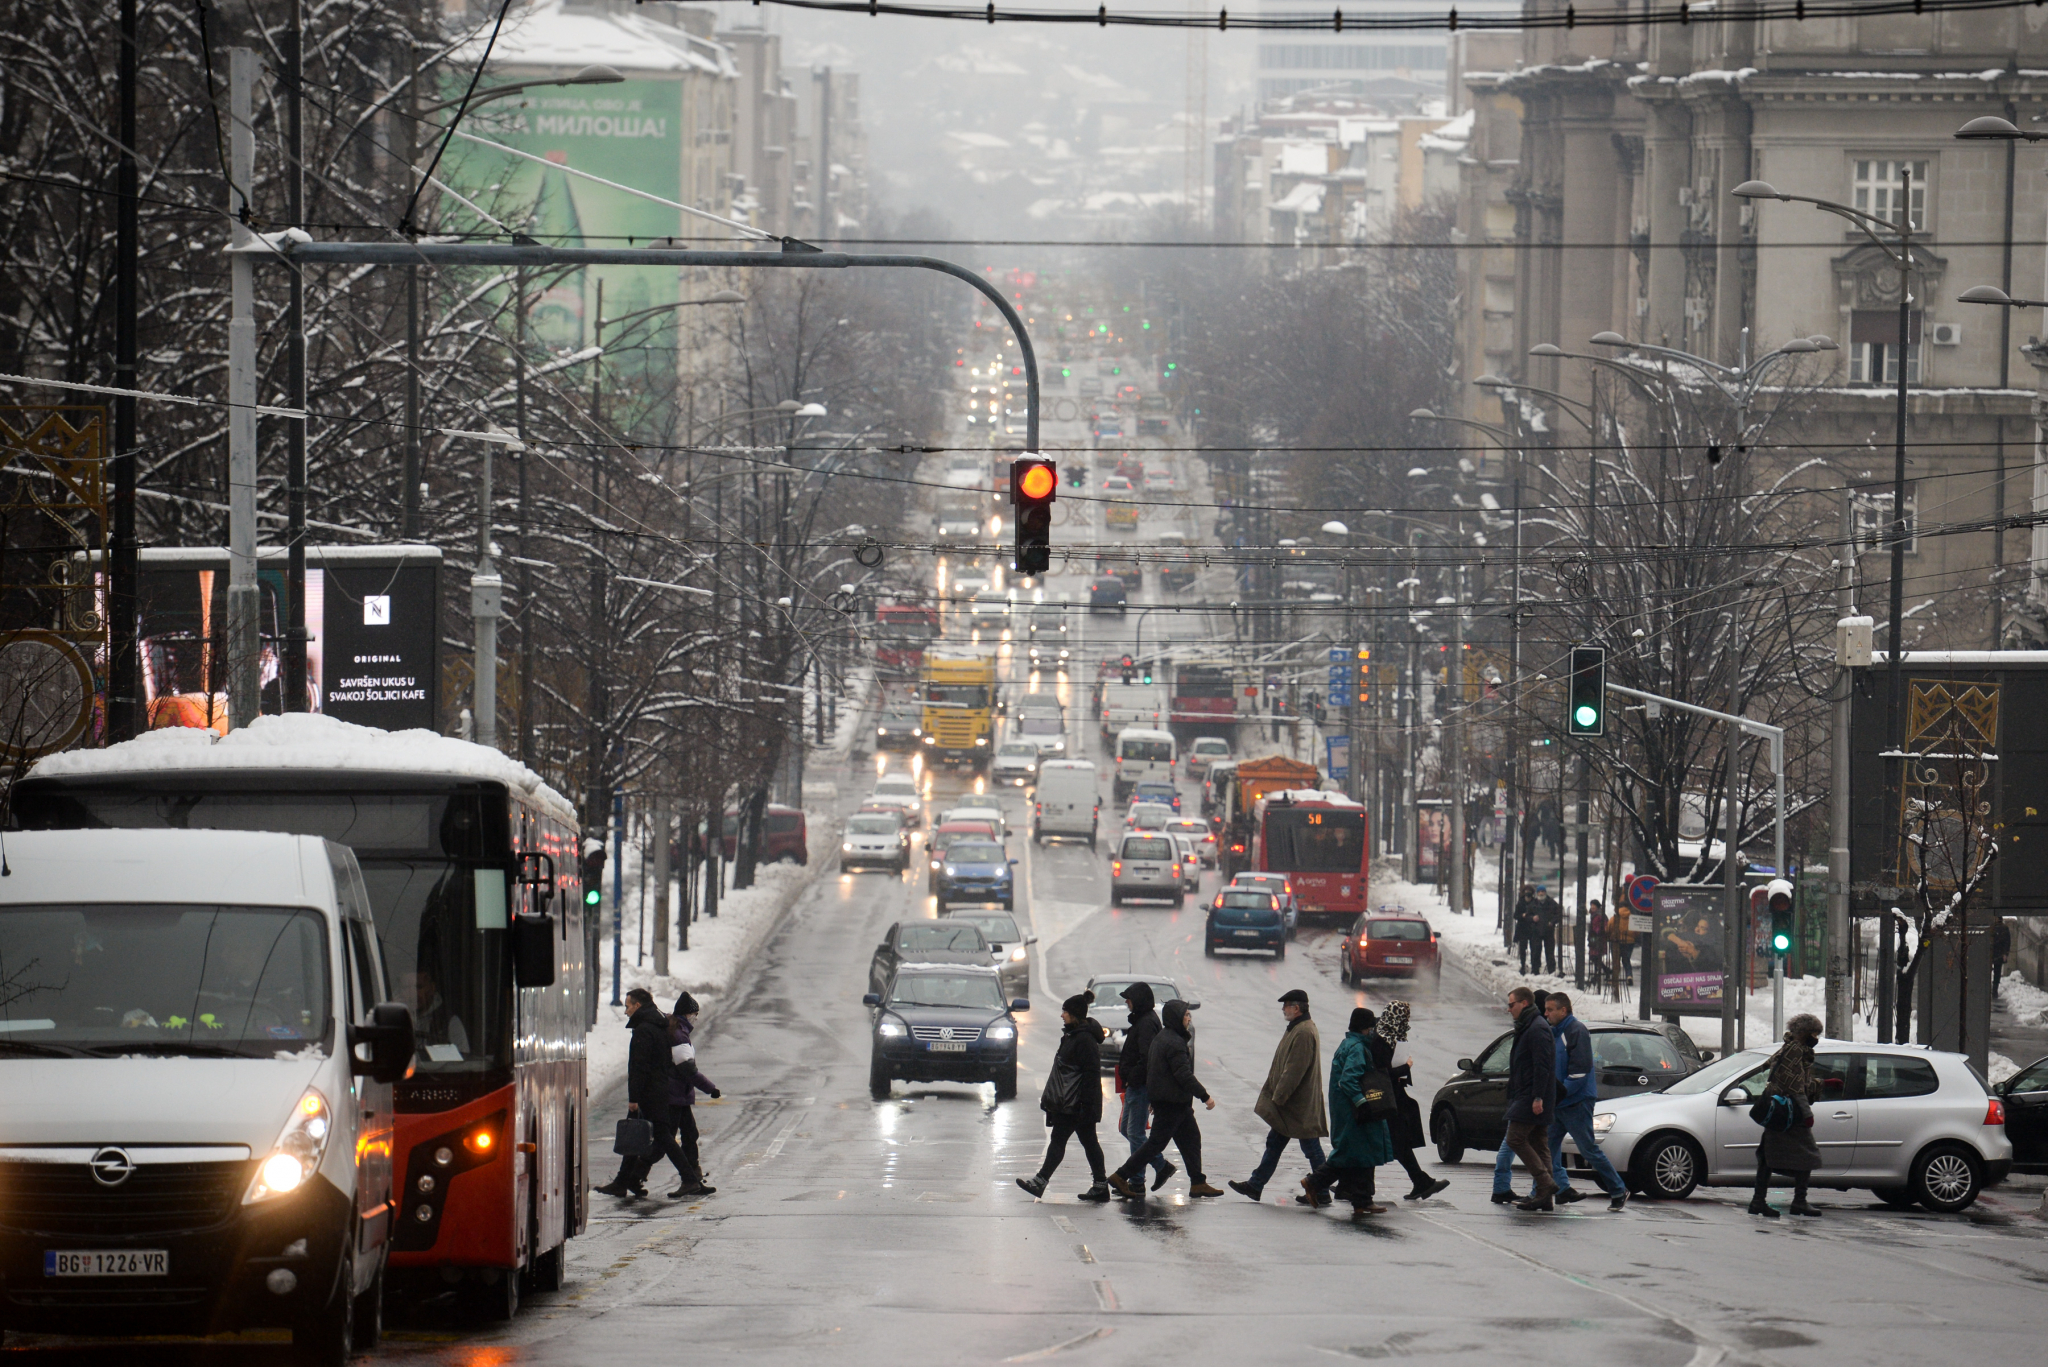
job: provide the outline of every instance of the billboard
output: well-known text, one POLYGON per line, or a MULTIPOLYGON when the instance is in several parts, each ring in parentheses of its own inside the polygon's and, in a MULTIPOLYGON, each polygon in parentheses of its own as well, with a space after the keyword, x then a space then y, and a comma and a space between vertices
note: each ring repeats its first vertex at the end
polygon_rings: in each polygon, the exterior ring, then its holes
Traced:
POLYGON ((1651 1010, 1662 1013, 1719 1015, 1726 978, 1723 889, 1718 886, 1661 883, 1652 889, 1652 928, 1645 968, 1654 995, 1651 1010))
MULTIPOLYGON (((440 551, 428 546, 307 547, 308 696, 301 707, 351 722, 391 730, 418 728, 438 730, 440 551)), ((151 728, 181 726, 226 730, 226 600, 230 558, 222 547, 144 549, 140 554, 138 585, 139 638, 146 713, 151 728)), ((258 562, 261 712, 284 712, 282 661, 285 638, 285 556, 282 548, 264 548, 258 562)))

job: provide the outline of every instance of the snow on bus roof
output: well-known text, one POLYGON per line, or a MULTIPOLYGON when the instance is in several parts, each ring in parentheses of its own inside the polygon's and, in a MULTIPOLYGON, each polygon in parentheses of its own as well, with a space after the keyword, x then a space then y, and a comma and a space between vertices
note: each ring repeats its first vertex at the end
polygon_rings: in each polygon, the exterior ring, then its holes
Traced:
POLYGON ((312 769, 408 773, 496 781, 530 795, 566 824, 579 824, 574 807, 529 768, 491 748, 420 729, 395 732, 354 724, 317 713, 262 716, 222 737, 203 728, 162 728, 107 748, 64 751, 40 760, 31 772, 34 777, 112 776, 141 772, 312 769))
POLYGON ((1288 804, 1320 803, 1325 805, 1363 808, 1363 804, 1357 802, 1339 791, 1312 789, 1292 789, 1267 793, 1262 800, 1269 803, 1288 804))

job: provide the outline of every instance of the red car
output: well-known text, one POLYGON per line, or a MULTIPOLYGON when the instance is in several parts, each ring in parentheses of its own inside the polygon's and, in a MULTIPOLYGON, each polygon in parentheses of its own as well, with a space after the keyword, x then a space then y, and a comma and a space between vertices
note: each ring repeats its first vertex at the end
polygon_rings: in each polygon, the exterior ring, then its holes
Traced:
POLYGON ((1340 964, 1340 979, 1354 984, 1369 976, 1427 978, 1433 983, 1441 980, 1441 961, 1437 936, 1426 920, 1394 907, 1361 914, 1348 931, 1340 964))

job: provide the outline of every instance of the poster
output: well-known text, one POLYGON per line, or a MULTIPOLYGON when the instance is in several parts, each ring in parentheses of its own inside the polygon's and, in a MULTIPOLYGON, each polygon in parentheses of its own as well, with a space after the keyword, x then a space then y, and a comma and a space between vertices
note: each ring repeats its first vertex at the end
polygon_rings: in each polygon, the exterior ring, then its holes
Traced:
MULTIPOLYGON (((431 547, 308 548, 306 586, 308 682, 302 709, 385 729, 438 728, 440 554, 431 547)), ((222 547, 144 549, 140 554, 138 590, 139 640, 146 714, 151 728, 184 726, 227 731, 226 662, 226 607, 229 561, 222 547)), ((284 712, 285 556, 281 547, 258 553, 260 711, 269 715, 284 712)))
POLYGON ((1658 1012, 1708 1014, 1719 1014, 1726 979, 1725 970, 1723 891, 1719 886, 1694 886, 1665 883, 1657 885, 1652 893, 1654 919, 1648 968, 1653 977, 1655 997, 1652 1009, 1658 1012))

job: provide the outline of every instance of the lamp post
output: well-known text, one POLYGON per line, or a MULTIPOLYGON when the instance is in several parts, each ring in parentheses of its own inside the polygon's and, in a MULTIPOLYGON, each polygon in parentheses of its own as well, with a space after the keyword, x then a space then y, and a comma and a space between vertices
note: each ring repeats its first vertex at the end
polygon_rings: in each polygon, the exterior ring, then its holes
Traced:
POLYGON ((523 455, 526 446, 517 437, 494 428, 475 435, 483 444, 479 505, 477 566, 470 580, 475 652, 472 707, 476 743, 495 749, 497 742, 497 629, 501 611, 503 582, 495 568, 492 532, 494 445, 503 445, 523 455))
MULTIPOLYGON (((1904 713, 1902 656, 1906 457, 1908 421, 1908 382, 1906 352, 1910 334, 1912 252, 1916 234, 1911 219, 1912 172, 1909 165, 1903 169, 1897 222, 1832 201, 1783 192, 1761 179, 1742 182, 1730 192, 1736 197, 1806 203, 1851 222, 1895 265, 1899 273, 1898 356, 1895 401, 1894 478, 1889 578, 1887 649, 1887 753, 1887 813, 1898 810, 1903 798, 1902 750, 1904 713)), ((1892 1042, 1896 971, 1893 917, 1880 916, 1878 1032, 1879 1042, 1892 1042)))

